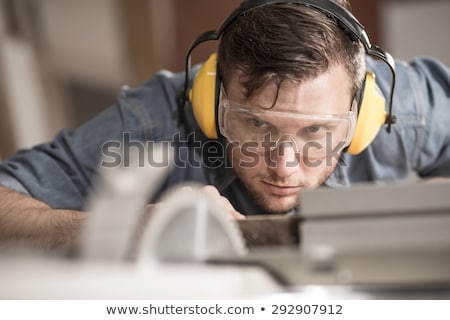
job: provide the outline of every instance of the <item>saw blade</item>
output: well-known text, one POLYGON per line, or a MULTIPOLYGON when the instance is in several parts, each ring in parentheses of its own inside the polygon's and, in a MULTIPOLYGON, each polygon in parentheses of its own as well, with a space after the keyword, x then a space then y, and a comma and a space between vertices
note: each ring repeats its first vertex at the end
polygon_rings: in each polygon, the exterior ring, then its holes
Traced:
POLYGON ((139 258, 163 261, 205 261, 211 259, 229 258, 243 256, 247 253, 247 248, 239 227, 236 221, 223 209, 219 203, 212 199, 199 187, 188 188, 179 188, 168 193, 152 215, 143 237, 139 258))

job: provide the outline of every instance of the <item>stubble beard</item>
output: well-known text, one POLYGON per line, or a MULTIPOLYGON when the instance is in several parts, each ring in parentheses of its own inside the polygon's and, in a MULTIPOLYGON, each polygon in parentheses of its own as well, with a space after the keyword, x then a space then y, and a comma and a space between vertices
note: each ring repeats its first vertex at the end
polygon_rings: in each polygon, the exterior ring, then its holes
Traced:
MULTIPOLYGON (((271 197, 266 196, 262 191, 256 190, 252 187, 251 181, 269 181, 276 182, 282 180, 279 178, 273 177, 269 175, 259 174, 249 177, 248 181, 241 179, 237 173, 239 179, 245 188, 253 201, 256 204, 266 212, 270 214, 286 214, 297 208, 300 204, 301 200, 301 190, 298 194, 295 203, 291 204, 284 205, 277 207, 275 203, 278 202, 271 197)), ((298 185, 303 185, 302 189, 307 188, 316 188, 324 183, 326 180, 332 173, 335 169, 338 163, 334 163, 333 165, 328 167, 327 170, 322 171, 318 177, 312 182, 304 181, 298 185)), ((280 200, 283 198, 279 196, 280 200)))

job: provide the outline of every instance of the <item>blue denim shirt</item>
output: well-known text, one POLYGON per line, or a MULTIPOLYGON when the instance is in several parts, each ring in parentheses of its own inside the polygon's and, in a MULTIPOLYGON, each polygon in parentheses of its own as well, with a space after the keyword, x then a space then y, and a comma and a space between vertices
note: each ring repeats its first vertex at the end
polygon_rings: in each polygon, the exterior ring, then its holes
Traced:
MULTIPOLYGON (((184 74, 162 71, 138 88, 123 87, 114 105, 73 132, 64 129, 52 141, 18 153, 0 165, 0 184, 43 201, 54 208, 83 209, 102 155, 102 146, 109 141, 123 141, 125 132, 131 141, 172 141, 176 135, 181 142, 176 147, 177 158, 184 164, 176 166, 159 190, 159 194, 179 183, 191 181, 216 185, 222 194, 228 197, 237 210, 245 214, 260 214, 265 213, 253 203, 232 170, 223 166, 205 165, 206 159, 215 159, 208 153, 218 141, 207 141, 194 121, 190 106, 185 107, 185 122, 178 123, 179 94, 183 89, 184 74), (187 141, 194 135, 204 143, 209 144, 211 148, 189 148, 187 141)), ((343 154, 341 163, 327 180, 326 186, 348 186, 353 183, 375 181, 390 181, 408 178, 413 171, 422 177, 441 176, 450 176, 450 70, 433 59, 421 58, 409 63, 396 61, 397 82, 393 103, 394 114, 398 117, 390 135, 383 128, 369 147, 358 155, 343 154)), ((389 70, 383 63, 368 59, 367 68, 375 72, 377 83, 388 101, 391 77, 389 70)))

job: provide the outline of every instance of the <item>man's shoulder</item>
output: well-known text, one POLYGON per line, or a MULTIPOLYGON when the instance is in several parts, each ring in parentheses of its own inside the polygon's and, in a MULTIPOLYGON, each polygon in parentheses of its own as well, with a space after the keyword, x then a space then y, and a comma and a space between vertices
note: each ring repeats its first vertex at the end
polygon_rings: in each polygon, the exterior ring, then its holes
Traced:
POLYGON ((125 119, 125 123, 131 123, 131 126, 139 129, 143 134, 143 138, 147 140, 154 140, 167 139, 180 129, 177 117, 178 111, 182 108, 180 99, 184 86, 184 72, 174 72, 166 70, 160 70, 143 83, 137 86, 123 85, 119 93, 117 100, 118 105, 125 119))
MULTIPOLYGON (((121 91, 121 95, 128 97, 145 97, 146 95, 150 95, 154 96, 155 94, 164 95, 169 97, 180 96, 183 92, 186 79, 186 71, 172 71, 165 69, 161 69, 145 81, 140 85, 134 87, 127 85, 122 86, 121 91)), ((191 83, 201 65, 201 63, 192 67, 189 72, 188 81, 191 83)))
POLYGON ((174 72, 167 70, 160 70, 144 82, 138 86, 122 85, 119 98, 126 99, 144 99, 150 97, 153 99, 159 96, 169 98, 169 100, 179 94, 184 85, 184 72, 174 72))

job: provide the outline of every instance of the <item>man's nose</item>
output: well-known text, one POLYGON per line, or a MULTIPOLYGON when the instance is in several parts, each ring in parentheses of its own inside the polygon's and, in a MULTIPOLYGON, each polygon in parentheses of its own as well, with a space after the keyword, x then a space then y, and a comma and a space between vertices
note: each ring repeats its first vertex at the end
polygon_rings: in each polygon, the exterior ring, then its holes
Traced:
POLYGON ((272 170, 276 172, 279 177, 288 177, 294 173, 299 170, 299 160, 300 154, 297 148, 296 142, 291 139, 285 139, 279 142, 270 154, 270 166, 272 170))

